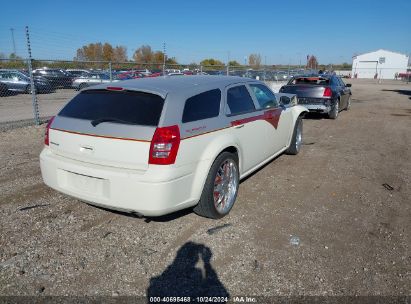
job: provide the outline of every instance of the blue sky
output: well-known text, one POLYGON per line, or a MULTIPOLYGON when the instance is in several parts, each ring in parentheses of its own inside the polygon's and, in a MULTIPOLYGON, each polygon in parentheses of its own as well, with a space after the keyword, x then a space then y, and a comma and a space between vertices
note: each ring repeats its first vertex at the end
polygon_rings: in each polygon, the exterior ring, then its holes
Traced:
POLYGON ((198 62, 205 58, 215 58, 225 62, 229 58, 244 64, 244 57, 252 53, 259 53, 267 64, 295 64, 304 63, 307 53, 316 55, 320 63, 326 64, 331 63, 350 62, 353 54, 382 48, 407 54, 411 53, 411 25, 409 21, 411 10, 411 0, 373 1, 369 0, 311 1, 298 0, 288 1, 252 1, 210 0, 136 1, 120 0, 116 1, 74 0, 67 1, 49 0, 20 0, 16 2, 3 1, 0 22, 0 52, 7 54, 13 51, 10 27, 14 29, 17 53, 23 57, 27 56, 24 27, 29 26, 31 37, 33 57, 44 59, 72 59, 75 55, 76 49, 91 42, 108 42, 114 45, 123 45, 127 47, 129 56, 141 45, 148 44, 155 50, 161 50, 163 42, 167 43, 167 55, 176 57, 180 63, 198 62))

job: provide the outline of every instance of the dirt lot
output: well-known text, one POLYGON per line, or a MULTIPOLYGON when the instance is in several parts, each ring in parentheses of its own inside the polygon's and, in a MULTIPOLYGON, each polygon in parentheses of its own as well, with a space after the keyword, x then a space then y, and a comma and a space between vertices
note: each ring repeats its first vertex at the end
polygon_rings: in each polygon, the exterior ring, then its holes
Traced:
POLYGON ((162 290, 167 295, 208 294, 233 296, 244 295, 410 295, 411 269, 411 182, 411 86, 392 81, 381 84, 358 80, 353 82, 353 103, 350 111, 341 113, 336 121, 314 117, 304 120, 304 147, 298 156, 282 155, 241 183, 238 199, 230 215, 219 221, 200 218, 189 210, 161 218, 142 219, 93 207, 47 188, 41 181, 38 156, 42 147, 44 127, 27 127, 0 133, 0 295, 151 295, 154 290, 162 290), (289 244, 292 236, 299 238, 299 245, 289 244))

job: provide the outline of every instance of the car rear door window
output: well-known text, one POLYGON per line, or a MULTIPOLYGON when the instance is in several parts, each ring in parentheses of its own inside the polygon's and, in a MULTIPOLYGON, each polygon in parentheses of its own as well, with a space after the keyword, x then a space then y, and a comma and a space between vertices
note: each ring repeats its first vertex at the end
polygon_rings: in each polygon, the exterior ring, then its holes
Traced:
POLYGON ((233 87, 227 90, 227 104, 229 108, 231 115, 234 115, 249 112, 254 111, 255 109, 254 103, 247 89, 243 84, 239 86, 233 87))
POLYGON ((278 103, 275 96, 273 92, 266 87, 265 85, 259 84, 250 84, 250 86, 260 106, 260 108, 265 108, 278 107, 278 103))
POLYGON ((187 99, 184 107, 182 121, 184 123, 205 119, 215 117, 219 115, 220 107, 221 95, 221 91, 218 89, 214 89, 194 96, 187 99))
POLYGON ((61 111, 58 115, 65 117, 81 119, 93 121, 102 120, 127 124, 133 124, 147 126, 157 126, 160 118, 164 103, 164 99, 157 95, 142 92, 130 91, 87 90, 74 97, 61 111))

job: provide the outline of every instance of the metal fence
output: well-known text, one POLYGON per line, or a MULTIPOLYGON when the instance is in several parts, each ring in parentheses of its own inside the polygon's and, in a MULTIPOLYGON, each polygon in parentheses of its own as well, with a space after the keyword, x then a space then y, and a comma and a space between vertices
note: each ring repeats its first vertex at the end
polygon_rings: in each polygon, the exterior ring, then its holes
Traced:
MULTIPOLYGON (((276 68, 272 66, 228 66, 224 65, 218 66, 205 66, 193 64, 189 65, 180 64, 174 65, 165 65, 161 63, 111 62, 95 61, 27 60, 0 59, 0 117, 0 129, 29 124, 40 124, 55 114, 82 88, 102 83, 117 82, 127 79, 162 76, 163 75, 177 76, 198 75, 227 75, 254 78, 266 82, 274 90, 278 90, 284 82, 294 75, 310 72, 303 69, 293 68, 276 68)), ((335 71, 337 75, 341 75, 345 77, 351 76, 351 70, 335 71)))
POLYGON ((0 129, 4 129, 6 124, 9 127, 30 124, 40 124, 57 113, 62 106, 83 88, 101 83, 116 82, 128 79, 160 76, 165 75, 175 76, 202 75, 228 75, 255 78, 263 81, 283 83, 292 75, 303 72, 303 70, 289 69, 276 69, 271 66, 252 67, 246 66, 205 66, 192 64, 188 65, 181 64, 171 65, 164 65, 160 63, 113 62, 93 61, 33 60, 0 59, 0 105, 2 109, 0 113, 0 129))

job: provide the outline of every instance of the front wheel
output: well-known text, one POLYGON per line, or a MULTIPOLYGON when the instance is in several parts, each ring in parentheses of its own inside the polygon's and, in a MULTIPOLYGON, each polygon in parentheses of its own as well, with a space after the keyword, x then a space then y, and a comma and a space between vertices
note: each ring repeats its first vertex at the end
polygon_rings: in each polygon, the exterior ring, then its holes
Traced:
POLYGON ((32 94, 32 92, 31 85, 27 85, 25 89, 25 93, 28 94, 32 94))
POLYGON ((228 152, 222 152, 215 160, 210 170, 206 180, 200 200, 197 206, 194 207, 194 212, 207 218, 218 219, 223 217, 229 213, 233 206, 237 196, 239 185, 239 179, 238 156, 235 154, 228 152))
POLYGON ((286 150, 286 154, 294 155, 298 154, 301 148, 302 142, 303 122, 301 117, 302 116, 298 117, 294 127, 293 135, 291 141, 289 148, 286 150))

